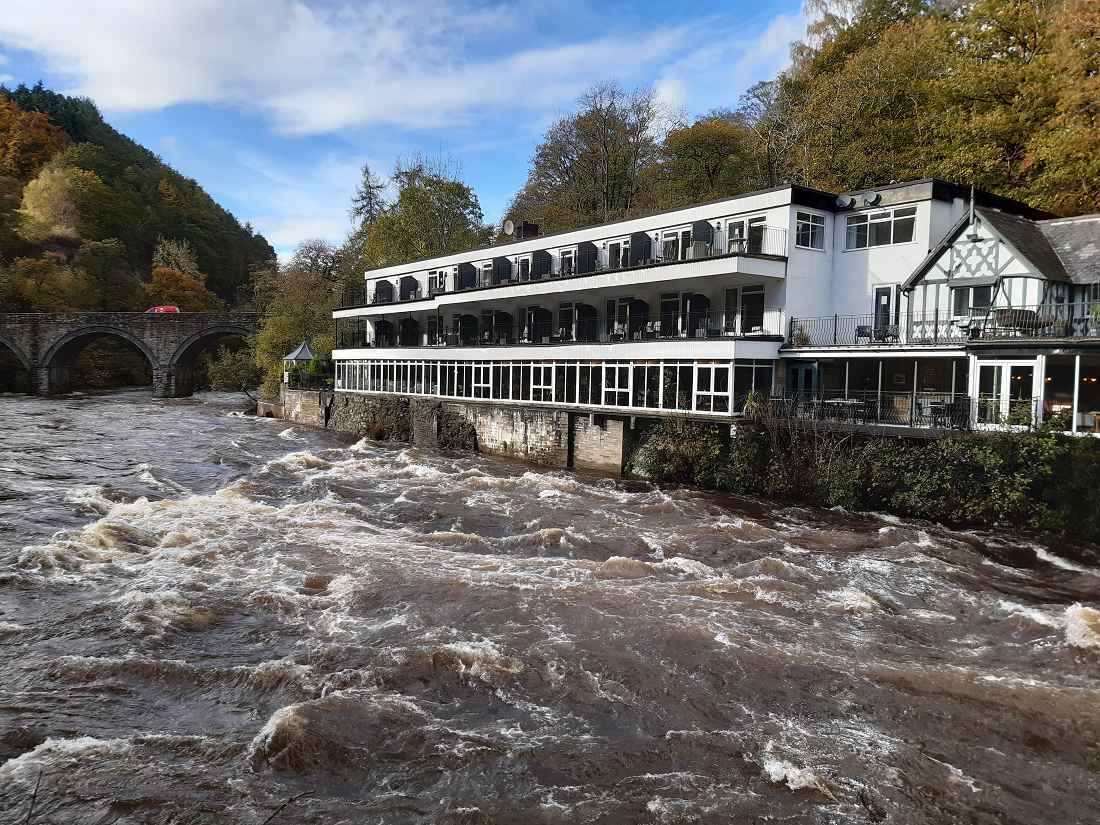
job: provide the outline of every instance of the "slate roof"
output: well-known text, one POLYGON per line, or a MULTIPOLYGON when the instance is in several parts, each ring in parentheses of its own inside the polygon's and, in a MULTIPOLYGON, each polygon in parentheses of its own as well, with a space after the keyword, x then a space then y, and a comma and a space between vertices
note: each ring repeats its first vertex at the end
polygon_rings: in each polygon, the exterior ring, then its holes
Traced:
POLYGON ((293 352, 283 358, 282 361, 303 362, 309 362, 313 360, 315 356, 307 343, 304 340, 293 352))
POLYGON ((1077 284, 1087 284, 1100 282, 1100 213, 1071 218, 1044 220, 1037 224, 1052 250, 1059 259, 1070 280, 1077 284))
POLYGON ((1049 280, 1058 281, 1069 281, 1070 277, 1062 261, 1041 229, 1041 223, 995 210, 976 208, 976 213, 1033 265, 1037 271, 1049 280))
MULTIPOLYGON (((975 214, 1025 258, 1036 271, 1049 280, 1085 284, 1100 282, 1100 214, 1039 220, 1034 220, 994 209, 976 207, 975 214)), ((903 284, 903 290, 911 290, 928 271, 943 252, 961 236, 969 224, 969 215, 964 215, 947 233, 903 284)))

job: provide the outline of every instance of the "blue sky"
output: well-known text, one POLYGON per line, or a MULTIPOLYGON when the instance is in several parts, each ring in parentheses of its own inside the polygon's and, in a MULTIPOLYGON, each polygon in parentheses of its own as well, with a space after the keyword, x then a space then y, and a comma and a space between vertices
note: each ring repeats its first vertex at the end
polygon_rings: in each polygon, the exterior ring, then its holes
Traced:
POLYGON ((733 104, 753 82, 771 77, 787 64, 789 43, 806 29, 800 0, 733 0, 705 3, 551 0, 542 3, 417 0, 95 0, 6 0, 0 20, 0 77, 6 85, 43 80, 51 89, 93 97, 112 125, 155 151, 182 173, 194 178, 242 221, 251 221, 284 256, 301 240, 318 236, 338 243, 348 230, 347 207, 364 160, 383 173, 400 157, 420 152, 450 156, 479 195, 487 220, 496 220, 525 178, 531 152, 549 123, 571 110, 578 95, 595 82, 612 79, 627 87, 652 84, 669 109, 690 115, 733 104))

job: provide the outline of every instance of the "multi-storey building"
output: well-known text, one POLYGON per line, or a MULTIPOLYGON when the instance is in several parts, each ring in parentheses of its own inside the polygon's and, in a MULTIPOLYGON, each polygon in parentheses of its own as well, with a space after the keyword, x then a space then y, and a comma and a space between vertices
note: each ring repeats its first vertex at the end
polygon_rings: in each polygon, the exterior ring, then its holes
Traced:
POLYGON ((1100 411, 1100 303, 1100 216, 1058 220, 1022 204, 933 179, 838 195, 798 186, 787 186, 653 215, 541 236, 370 271, 337 311, 336 388, 346 393, 386 393, 625 416, 680 414, 734 420, 749 403, 768 401, 774 411, 855 425, 873 424, 932 428, 1030 424, 1057 414, 1068 430, 1096 429, 1100 411))

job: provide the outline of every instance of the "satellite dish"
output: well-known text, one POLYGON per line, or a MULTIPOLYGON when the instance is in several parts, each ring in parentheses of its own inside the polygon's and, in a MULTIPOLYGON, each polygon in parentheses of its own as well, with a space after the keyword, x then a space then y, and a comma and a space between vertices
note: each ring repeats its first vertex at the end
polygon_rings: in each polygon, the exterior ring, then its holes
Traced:
POLYGON ((877 192, 869 192, 864 195, 864 205, 877 205, 881 199, 881 194, 877 192))
POLYGON ((515 228, 514 222, 510 219, 506 219, 503 224, 503 233, 510 236, 514 234, 515 228))
POLYGON ((841 195, 836 198, 836 204, 838 208, 849 208, 853 206, 855 201, 851 196, 845 195, 841 195))

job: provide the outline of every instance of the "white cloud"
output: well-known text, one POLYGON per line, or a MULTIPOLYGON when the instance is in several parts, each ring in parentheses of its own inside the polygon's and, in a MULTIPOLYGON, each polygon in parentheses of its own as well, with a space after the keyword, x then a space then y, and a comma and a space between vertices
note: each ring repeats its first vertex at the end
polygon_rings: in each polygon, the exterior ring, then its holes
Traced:
POLYGON ((658 90, 665 88, 678 92, 680 104, 697 113, 716 107, 729 108, 735 106, 741 93, 759 80, 773 77, 789 65, 791 42, 805 37, 807 20, 800 12, 773 16, 762 31, 740 24, 736 33, 728 30, 717 19, 708 29, 711 35, 685 55, 672 60, 661 70, 657 85, 658 90))
POLYGON ((88 95, 108 110, 153 110, 180 103, 216 103, 258 108, 270 114, 283 132, 298 134, 322 133, 375 124, 430 128, 468 120, 485 107, 536 109, 572 100, 584 88, 610 72, 629 82, 689 43, 688 28, 675 26, 623 38, 621 32, 570 43, 542 45, 535 16, 513 12, 511 6, 437 0, 372 0, 335 6, 292 0, 161 0, 102 0, 96 3, 7 0, 0 21, 0 42, 36 53, 50 71, 70 82, 70 91, 88 95))

